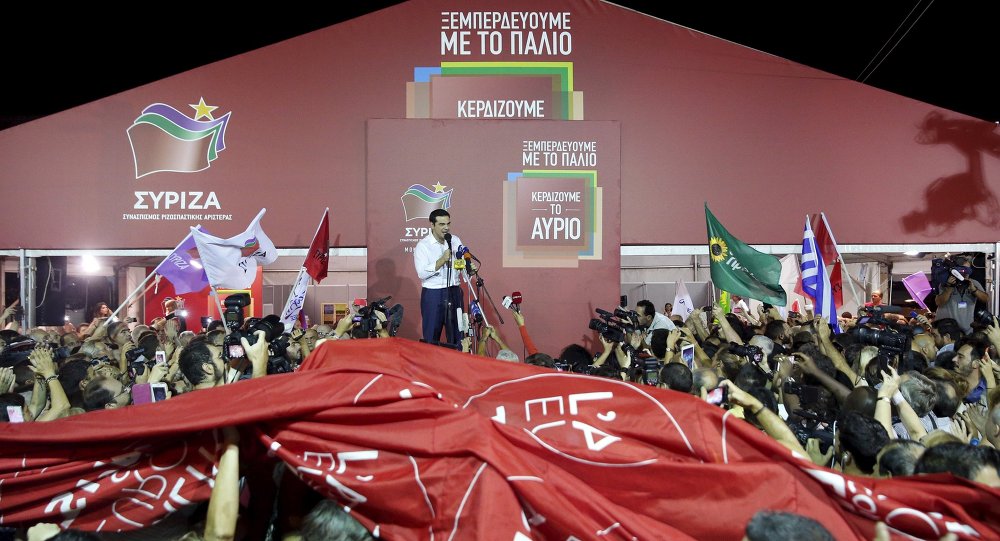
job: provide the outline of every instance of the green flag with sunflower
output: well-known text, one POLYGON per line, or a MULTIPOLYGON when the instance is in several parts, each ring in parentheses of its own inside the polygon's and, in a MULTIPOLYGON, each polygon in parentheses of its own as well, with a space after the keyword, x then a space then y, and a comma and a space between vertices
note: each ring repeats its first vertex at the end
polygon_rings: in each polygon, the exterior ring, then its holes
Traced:
POLYGON ((711 276, 715 286, 732 294, 743 296, 778 306, 785 306, 787 302, 785 291, 779 283, 781 271, 781 264, 778 258, 758 251, 732 236, 718 221, 705 203, 705 209, 708 235, 711 276))

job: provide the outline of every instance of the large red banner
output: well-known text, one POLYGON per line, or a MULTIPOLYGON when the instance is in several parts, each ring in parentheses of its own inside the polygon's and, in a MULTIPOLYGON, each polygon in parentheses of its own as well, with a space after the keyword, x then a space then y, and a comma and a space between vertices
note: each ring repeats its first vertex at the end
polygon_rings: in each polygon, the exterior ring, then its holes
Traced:
POLYGON ((875 519, 916 538, 937 538, 950 530, 963 539, 1000 539, 1000 491, 943 475, 884 480, 845 476, 798 458, 742 420, 688 395, 610 380, 479 358, 401 339, 325 343, 295 374, 278 375, 185 395, 161 403, 93 413, 44 424, 0 425, 0 518, 5 525, 45 520, 89 530, 129 530, 150 524, 184 504, 207 499, 219 446, 212 428, 240 424, 258 438, 244 438, 244 447, 264 447, 316 490, 344 505, 360 522, 384 539, 736 539, 756 510, 783 509, 816 518, 839 539, 871 539, 875 519))

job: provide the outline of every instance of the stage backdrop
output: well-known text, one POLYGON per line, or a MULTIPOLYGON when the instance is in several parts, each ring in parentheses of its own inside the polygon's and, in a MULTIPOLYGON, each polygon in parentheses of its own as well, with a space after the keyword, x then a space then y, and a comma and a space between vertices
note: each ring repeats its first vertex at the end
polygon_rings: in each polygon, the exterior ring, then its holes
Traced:
MULTIPOLYGON (((309 246, 317 215, 330 206, 332 245, 384 249, 365 236, 360 223, 377 223, 364 215, 367 120, 389 118, 450 119, 614 120, 621 125, 622 241, 626 244, 702 245, 706 242, 703 209, 705 201, 733 233, 748 243, 799 245, 804 214, 825 211, 838 242, 852 244, 994 242, 1000 229, 1000 138, 993 123, 972 119, 596 0, 411 0, 378 12, 212 64, 0 132, 0 175, 5 223, 19 226, 0 229, 0 248, 171 248, 196 223, 215 231, 248 222, 263 205, 269 209, 262 225, 278 248, 309 246), (41 207, 76 227, 52 228, 38 212, 41 207)), ((122 43, 142 59, 141 39, 159 39, 132 10, 135 19, 122 43)), ((489 136, 471 142, 483 159, 509 143, 489 136)), ((510 149, 510 165, 518 165, 519 147, 510 149)), ((456 223, 461 233, 471 217, 461 215, 456 223)), ((445 147, 428 156, 450 155, 445 147)))
POLYGON ((400 337, 420 338, 419 283, 411 254, 418 240, 429 233, 429 212, 444 207, 452 216, 452 234, 458 235, 481 262, 480 276, 485 286, 478 292, 488 323, 498 326, 498 314, 504 318, 503 337, 516 352, 522 353, 521 342, 510 312, 501 306, 502 297, 520 290, 528 328, 532 330, 532 321, 545 322, 534 329, 531 336, 542 351, 555 356, 568 343, 594 339, 586 324, 596 308, 613 309, 618 301, 620 276, 619 129, 618 122, 481 121, 373 120, 368 122, 367 204, 368 283, 369 301, 389 295, 406 309, 400 337))

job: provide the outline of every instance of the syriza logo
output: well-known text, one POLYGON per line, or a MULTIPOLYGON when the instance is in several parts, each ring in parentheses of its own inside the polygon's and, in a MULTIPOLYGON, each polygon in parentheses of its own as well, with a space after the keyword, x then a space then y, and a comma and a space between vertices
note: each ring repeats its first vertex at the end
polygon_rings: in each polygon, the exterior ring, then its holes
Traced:
POLYGON ((438 209, 448 210, 452 205, 452 196, 455 188, 449 189, 438 180, 435 184, 428 186, 420 184, 412 184, 406 189, 401 197, 403 212, 404 230, 400 240, 406 253, 412 253, 417 241, 431 233, 428 220, 431 212, 438 209), (420 220, 421 227, 409 226, 404 224, 416 220, 420 220))
POLYGON ((432 211, 438 209, 446 210, 451 207, 451 197, 454 189, 444 190, 448 187, 439 182, 429 187, 419 184, 412 184, 401 197, 405 222, 420 219, 427 219, 432 211))
POLYGON ((232 112, 228 112, 218 118, 214 118, 214 111, 219 107, 207 105, 202 96, 197 104, 189 104, 194 110, 193 115, 188 116, 169 105, 162 103, 155 103, 145 107, 127 130, 134 161, 136 179, 158 172, 172 172, 191 173, 206 170, 225 148, 225 132, 232 112))

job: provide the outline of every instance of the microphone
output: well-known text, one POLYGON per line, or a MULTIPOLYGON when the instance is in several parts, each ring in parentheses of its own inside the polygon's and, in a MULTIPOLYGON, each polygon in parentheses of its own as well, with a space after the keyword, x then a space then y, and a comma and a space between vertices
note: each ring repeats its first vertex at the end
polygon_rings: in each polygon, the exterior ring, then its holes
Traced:
POLYGON ((480 260, 474 255, 471 253, 467 246, 464 249, 463 255, 466 259, 470 259, 470 258, 476 262, 481 264, 480 260))
POLYGON ((951 275, 955 277, 959 282, 964 282, 965 280, 965 276, 958 270, 952 267, 951 271, 951 275))
POLYGON ((515 312, 520 312, 520 306, 522 302, 522 294, 518 291, 514 291, 511 296, 513 304, 513 308, 515 312))
POLYGON ((395 336, 402 322, 404 309, 401 304, 396 304, 387 311, 389 325, 388 330, 391 336, 395 336))
POLYGON ((479 301, 473 301, 470 306, 470 311, 472 315, 470 319, 476 323, 481 323, 483 320, 483 314, 478 302, 479 301))
POLYGON ((449 233, 445 233, 444 235, 444 239, 449 247, 450 249, 451 247, 451 243, 452 235, 449 233))

